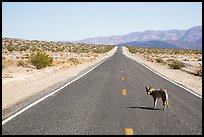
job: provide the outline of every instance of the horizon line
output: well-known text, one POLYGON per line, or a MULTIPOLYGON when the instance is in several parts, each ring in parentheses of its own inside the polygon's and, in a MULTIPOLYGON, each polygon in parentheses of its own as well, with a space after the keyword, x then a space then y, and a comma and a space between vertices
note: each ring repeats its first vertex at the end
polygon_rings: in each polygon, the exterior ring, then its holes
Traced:
POLYGON ((172 29, 168 29, 164 30, 166 29, 161 30, 155 29, 156 30, 152 29, 148 29, 143 31, 137 31, 131 32, 124 34, 120 34, 101 36, 96 36, 84 38, 76 40, 47 40, 43 39, 29 38, 12 37, 5 36, 3 37, 2 35, 2 38, 11 38, 16 39, 29 40, 33 40, 44 41, 48 41, 52 42, 50 41, 57 42, 70 42, 70 43, 84 40, 88 39, 99 38, 111 37, 116 36, 122 36, 127 35, 132 33, 136 33, 138 32, 140 33, 148 31, 165 31, 178 30, 182 30, 180 31, 184 30, 188 30, 195 27, 202 27, 202 25, 197 25, 192 27, 191 27, 188 29, 176 29, 178 28, 172 29))

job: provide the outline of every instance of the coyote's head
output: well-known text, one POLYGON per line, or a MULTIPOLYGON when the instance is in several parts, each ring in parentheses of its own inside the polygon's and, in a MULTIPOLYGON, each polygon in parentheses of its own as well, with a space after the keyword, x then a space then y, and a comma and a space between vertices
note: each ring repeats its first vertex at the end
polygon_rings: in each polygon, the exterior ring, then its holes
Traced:
POLYGON ((145 86, 147 94, 147 95, 151 95, 150 94, 152 91, 152 87, 150 86, 149 88, 145 86))

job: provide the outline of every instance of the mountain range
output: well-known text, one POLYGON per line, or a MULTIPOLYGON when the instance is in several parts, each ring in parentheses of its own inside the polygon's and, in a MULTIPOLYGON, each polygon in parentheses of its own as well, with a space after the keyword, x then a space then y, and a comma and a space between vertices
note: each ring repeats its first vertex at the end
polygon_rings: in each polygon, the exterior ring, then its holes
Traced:
POLYGON ((172 29, 174 30, 158 31, 149 30, 142 32, 134 32, 124 35, 111 36, 103 37, 99 37, 89 38, 81 40, 73 41, 73 43, 80 43, 93 44, 112 45, 116 45, 123 46, 121 45, 138 46, 150 47, 167 48, 171 48, 190 49, 202 49, 202 26, 196 26, 186 30, 172 29))

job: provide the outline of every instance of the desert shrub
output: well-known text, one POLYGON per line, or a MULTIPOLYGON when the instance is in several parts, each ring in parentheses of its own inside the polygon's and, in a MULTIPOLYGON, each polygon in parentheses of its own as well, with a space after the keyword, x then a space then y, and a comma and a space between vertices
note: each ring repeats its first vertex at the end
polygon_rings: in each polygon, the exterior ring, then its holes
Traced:
POLYGON ((62 52, 64 50, 62 48, 58 47, 56 48, 56 52, 62 52))
POLYGON ((21 46, 19 50, 22 51, 27 51, 29 48, 29 46, 25 45, 26 46, 21 46))
POLYGON ((175 61, 177 60, 174 59, 168 59, 164 62, 169 65, 170 64, 171 64, 175 61))
POLYGON ((30 58, 30 62, 35 66, 36 66, 37 69, 45 68, 46 67, 52 65, 53 61, 53 58, 49 56, 49 55, 44 52, 40 51, 36 52, 38 53, 32 53, 30 58))
POLYGON ((27 67, 27 65, 25 61, 21 60, 20 59, 17 63, 17 66, 27 67))
POLYGON ((135 53, 139 50, 135 47, 132 47, 126 46, 128 48, 129 52, 134 53, 135 53))
POLYGON ((38 49, 35 47, 31 47, 30 51, 31 50, 32 51, 36 51, 38 49))
POLYGON ((195 75, 202 76, 202 66, 199 62, 199 65, 194 72, 195 75))
POLYGON ((24 59, 29 59, 29 55, 30 56, 27 52, 26 54, 22 54, 21 58, 24 59))
POLYGON ((191 50, 191 53, 194 54, 202 54, 202 50, 191 50))
POLYGON ((157 63, 164 63, 164 60, 160 57, 156 59, 157 63))
POLYGON ((168 64, 171 69, 182 69, 180 68, 185 67, 184 63, 180 61, 176 60, 172 62, 173 63, 168 64))
POLYGON ((75 58, 71 58, 69 59, 68 60, 68 61, 74 63, 76 66, 76 64, 80 64, 81 62, 80 63, 79 59, 75 58))
POLYGON ((13 46, 11 42, 10 42, 8 46, 7 45, 7 50, 11 52, 14 51, 15 48, 13 46))
POLYGON ((154 59, 150 56, 145 57, 147 58, 147 62, 148 61, 154 62, 154 59))

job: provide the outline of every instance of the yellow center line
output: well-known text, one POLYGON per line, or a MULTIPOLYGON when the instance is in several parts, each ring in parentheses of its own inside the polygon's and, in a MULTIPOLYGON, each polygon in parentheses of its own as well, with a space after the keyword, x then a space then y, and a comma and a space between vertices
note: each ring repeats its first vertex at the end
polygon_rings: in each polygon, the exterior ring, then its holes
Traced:
POLYGON ((126 96, 126 89, 123 89, 122 91, 122 95, 125 96, 126 96))
POLYGON ((124 77, 120 78, 123 80, 124 80, 124 77))
POLYGON ((123 71, 124 70, 121 70, 121 74, 123 71))
POLYGON ((134 133, 133 134, 133 129, 131 128, 125 128, 125 135, 133 135, 134 133))

